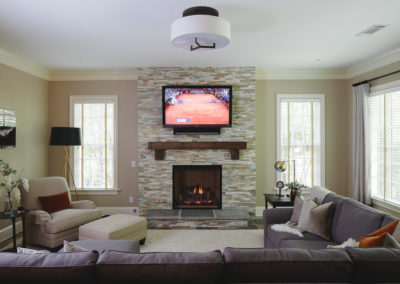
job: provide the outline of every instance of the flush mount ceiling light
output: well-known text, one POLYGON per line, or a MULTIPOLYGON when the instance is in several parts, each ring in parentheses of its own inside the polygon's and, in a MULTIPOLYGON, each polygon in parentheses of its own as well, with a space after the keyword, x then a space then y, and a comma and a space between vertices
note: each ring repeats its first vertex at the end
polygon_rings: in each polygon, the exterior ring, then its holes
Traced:
POLYGON ((171 26, 171 41, 174 46, 192 51, 198 50, 217 49, 222 48, 229 44, 231 35, 230 30, 230 23, 226 20, 220 17, 218 11, 214 8, 202 6, 198 6, 184 10, 183 17, 174 21, 171 26))

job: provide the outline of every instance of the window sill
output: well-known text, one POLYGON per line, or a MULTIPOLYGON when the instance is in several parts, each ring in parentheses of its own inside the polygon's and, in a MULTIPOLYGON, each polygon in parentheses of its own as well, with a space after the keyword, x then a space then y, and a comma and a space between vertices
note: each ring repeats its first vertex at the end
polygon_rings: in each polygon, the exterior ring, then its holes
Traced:
POLYGON ((400 213, 400 205, 396 204, 392 202, 381 199, 376 197, 372 197, 372 203, 374 204, 390 210, 395 212, 400 213))
MULTIPOLYGON (((122 190, 118 189, 112 189, 114 190, 106 189, 108 190, 103 189, 100 189, 96 190, 76 190, 76 193, 79 195, 116 195, 122 190)), ((70 191, 72 196, 73 195, 75 194, 75 190, 71 189, 70 191)))

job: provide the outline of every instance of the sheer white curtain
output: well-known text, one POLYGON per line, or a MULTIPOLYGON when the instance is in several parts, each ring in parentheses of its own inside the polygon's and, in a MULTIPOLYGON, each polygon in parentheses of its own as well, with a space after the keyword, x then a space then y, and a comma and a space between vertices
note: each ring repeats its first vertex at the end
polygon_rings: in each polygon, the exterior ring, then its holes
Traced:
POLYGON ((353 96, 353 162, 353 198, 366 204, 371 204, 371 190, 370 185, 369 162, 369 149, 367 136, 368 126, 368 113, 367 100, 369 93, 369 83, 356 86, 352 88, 353 96))

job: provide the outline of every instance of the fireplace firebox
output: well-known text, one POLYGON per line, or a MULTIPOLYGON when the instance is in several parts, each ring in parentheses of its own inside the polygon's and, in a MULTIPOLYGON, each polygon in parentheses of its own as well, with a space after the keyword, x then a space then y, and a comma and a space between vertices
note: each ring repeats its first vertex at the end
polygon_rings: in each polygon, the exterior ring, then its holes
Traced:
POLYGON ((173 209, 222 209, 222 165, 173 165, 173 209))

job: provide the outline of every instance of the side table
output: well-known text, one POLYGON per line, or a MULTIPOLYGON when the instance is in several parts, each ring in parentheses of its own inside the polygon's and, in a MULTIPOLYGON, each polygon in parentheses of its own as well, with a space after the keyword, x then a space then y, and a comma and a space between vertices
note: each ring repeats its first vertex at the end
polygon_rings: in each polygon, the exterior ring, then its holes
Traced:
POLYGON ((294 206, 294 201, 292 201, 290 197, 288 197, 284 196, 280 197, 274 194, 264 194, 265 198, 265 209, 268 209, 268 202, 272 204, 273 208, 275 208, 281 206, 294 206))
POLYGON ((25 230, 25 217, 29 211, 30 210, 25 210, 23 211, 14 211, 12 214, 6 215, 5 212, 0 212, 0 219, 11 219, 12 223, 13 243, 13 249, 16 253, 17 249, 16 238, 17 238, 16 229, 16 220, 17 218, 21 218, 22 220, 22 232, 23 236, 22 243, 22 247, 26 247, 25 230))

